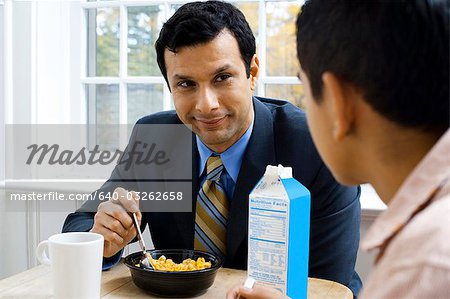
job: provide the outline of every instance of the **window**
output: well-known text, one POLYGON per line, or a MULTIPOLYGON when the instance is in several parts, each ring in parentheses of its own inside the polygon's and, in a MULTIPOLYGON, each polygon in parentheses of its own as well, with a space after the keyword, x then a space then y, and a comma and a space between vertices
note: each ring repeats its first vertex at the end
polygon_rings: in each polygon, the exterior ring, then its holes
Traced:
MULTIPOLYGON (((82 79, 85 89, 88 111, 88 122, 102 124, 133 124, 142 116, 159 111, 173 108, 171 96, 157 65, 154 45, 163 23, 183 4, 179 1, 150 1, 146 2, 112 1, 88 1, 82 4, 87 23, 85 71, 82 79)), ((303 88, 296 76, 298 67, 295 43, 295 20, 300 7, 300 1, 291 1, 246 0, 248 1, 232 1, 245 15, 255 35, 257 44, 257 53, 260 59, 260 77, 256 95, 285 99, 302 106, 303 96, 303 88)))

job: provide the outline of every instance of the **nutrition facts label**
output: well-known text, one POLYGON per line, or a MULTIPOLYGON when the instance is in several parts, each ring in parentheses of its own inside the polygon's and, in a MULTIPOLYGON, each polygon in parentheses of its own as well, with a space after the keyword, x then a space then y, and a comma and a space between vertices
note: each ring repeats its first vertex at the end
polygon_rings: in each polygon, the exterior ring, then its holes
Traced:
POLYGON ((285 293, 285 289, 287 276, 288 237, 289 209, 288 200, 272 198, 255 197, 250 199, 249 212, 249 276, 265 284, 276 288, 285 293))

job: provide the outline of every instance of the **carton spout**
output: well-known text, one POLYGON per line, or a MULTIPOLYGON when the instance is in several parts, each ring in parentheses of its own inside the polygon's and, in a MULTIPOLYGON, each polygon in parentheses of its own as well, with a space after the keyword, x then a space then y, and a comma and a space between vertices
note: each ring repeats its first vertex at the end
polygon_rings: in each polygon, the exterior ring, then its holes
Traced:
POLYGON ((266 169, 265 175, 272 176, 280 177, 282 179, 292 178, 292 168, 290 167, 285 167, 280 164, 278 166, 274 166, 270 165, 267 166, 266 169))

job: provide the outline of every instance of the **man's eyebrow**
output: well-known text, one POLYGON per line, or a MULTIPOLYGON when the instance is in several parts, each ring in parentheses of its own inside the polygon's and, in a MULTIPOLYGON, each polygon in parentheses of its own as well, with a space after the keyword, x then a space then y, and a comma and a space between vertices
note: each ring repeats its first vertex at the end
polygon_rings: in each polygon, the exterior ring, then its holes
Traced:
MULTIPOLYGON (((226 64, 218 68, 214 71, 213 71, 211 75, 213 76, 220 73, 232 68, 232 67, 230 64, 226 64)), ((187 75, 179 74, 175 74, 172 76, 173 80, 193 80, 187 75)))
POLYGON ((222 72, 227 70, 231 68, 232 68, 230 64, 226 64, 222 66, 215 70, 212 74, 213 75, 215 75, 222 72))
POLYGON ((176 74, 171 77, 175 80, 188 80, 192 79, 188 76, 180 74, 176 74))

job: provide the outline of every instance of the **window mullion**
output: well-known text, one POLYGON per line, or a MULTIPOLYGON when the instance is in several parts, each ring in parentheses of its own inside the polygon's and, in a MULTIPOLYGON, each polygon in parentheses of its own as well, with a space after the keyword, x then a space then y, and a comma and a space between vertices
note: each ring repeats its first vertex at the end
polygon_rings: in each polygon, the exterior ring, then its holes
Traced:
POLYGON ((125 79, 125 83, 132 84, 162 84, 165 82, 162 76, 129 76, 125 79))
MULTIPOLYGON (((82 74, 82 78, 96 73, 96 46, 97 41, 96 32, 96 10, 86 9, 85 13, 87 25, 87 62, 81 70, 82 74), (83 73, 85 67, 87 70, 83 73)), ((87 97, 87 118, 89 123, 96 124, 97 122, 97 113, 96 109, 97 105, 96 90, 96 85, 85 84, 85 97, 87 97)), ((94 140, 90 140, 90 144, 96 141, 94 140)), ((84 82, 81 80, 82 83, 90 83, 88 82, 84 82)), ((93 138, 96 136, 92 136, 89 138, 93 138)))
MULTIPOLYGON (((168 110, 172 109, 172 106, 171 93, 165 81, 164 80, 163 89, 163 110, 168 110)), ((165 19, 168 20, 170 16, 170 6, 169 2, 165 1, 164 6, 165 19)))
POLYGON ((259 58, 260 66, 259 70, 260 74, 260 79, 257 86, 257 95, 261 96, 265 96, 264 80, 266 76, 266 9, 264 0, 260 0, 259 3, 258 13, 259 13, 258 19, 259 37, 259 58))
MULTIPOLYGON (((88 10, 80 8, 81 10, 80 16, 81 18, 80 23, 80 28, 74 27, 81 31, 78 41, 80 46, 78 50, 79 52, 79 58, 78 62, 73 65, 79 64, 79 73, 78 77, 81 83, 81 78, 87 77, 87 66, 90 61, 88 58, 89 53, 88 46, 88 38, 91 34, 91 30, 88 29, 90 23, 89 19, 88 10)), ((80 112, 85 111, 84 115, 80 114, 80 118, 78 123, 84 123, 88 124, 90 122, 89 115, 89 106, 87 94, 87 86, 84 84, 80 86, 79 92, 79 96, 81 100, 78 104, 73 102, 71 105, 80 105, 80 112)), ((73 96, 72 99, 76 99, 76 96, 73 96)), ((75 74, 73 78, 76 78, 75 74)), ((74 122, 77 123, 77 121, 74 122)))
POLYGON ((37 2, 31 2, 31 39, 30 43, 31 53, 31 63, 30 67, 31 75, 31 95, 30 99, 31 109, 31 124, 38 124, 37 113, 37 80, 37 2))
POLYGON ((169 110, 173 109, 172 104, 171 97, 171 93, 166 83, 164 81, 163 86, 163 96, 164 100, 163 105, 163 110, 169 110))
POLYGON ((102 1, 100 2, 86 2, 81 4, 82 8, 88 9, 97 8, 117 7, 121 6, 120 5, 120 1, 102 1))
POLYGON ((265 84, 300 84, 300 82, 298 78, 293 76, 265 76, 264 81, 265 84))
POLYGON ((86 10, 87 22, 87 31, 88 29, 87 37, 88 41, 87 42, 87 58, 88 60, 86 65, 87 69, 87 74, 82 72, 82 77, 86 76, 91 76, 92 74, 96 74, 96 50, 97 44, 96 46, 97 41, 96 32, 96 9, 94 14, 92 10, 86 10))

